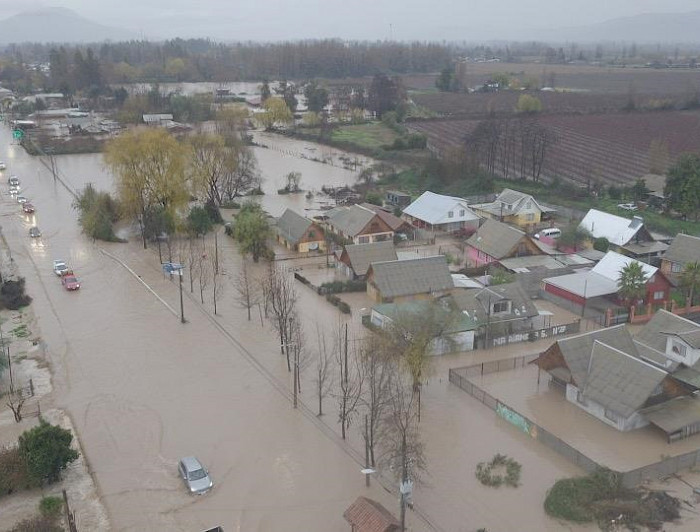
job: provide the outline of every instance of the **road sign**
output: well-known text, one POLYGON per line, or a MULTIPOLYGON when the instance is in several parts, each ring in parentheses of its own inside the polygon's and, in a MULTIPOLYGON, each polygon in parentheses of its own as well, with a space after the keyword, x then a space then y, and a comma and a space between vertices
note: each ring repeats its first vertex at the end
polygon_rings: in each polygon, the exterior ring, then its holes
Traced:
POLYGON ((21 129, 14 129, 12 133, 13 139, 17 140, 21 140, 24 136, 24 131, 21 129))

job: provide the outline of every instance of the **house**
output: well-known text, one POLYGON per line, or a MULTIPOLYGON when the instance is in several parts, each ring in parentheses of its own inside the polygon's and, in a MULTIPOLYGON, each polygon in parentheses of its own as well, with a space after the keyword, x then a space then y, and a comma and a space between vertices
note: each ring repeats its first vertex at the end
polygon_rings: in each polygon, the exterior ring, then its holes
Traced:
POLYGON ((462 231, 473 232, 479 227, 479 218, 470 208, 464 199, 436 194, 427 190, 418 198, 404 209, 402 217, 414 226, 424 229, 437 231, 450 232, 462 231))
POLYGON ((394 232, 396 234, 401 234, 406 235, 406 237, 412 236, 414 232, 413 226, 406 221, 398 217, 379 206, 368 203, 361 203, 360 206, 371 210, 377 214, 394 232))
POLYGON ((523 288, 519 283, 513 282, 476 289, 455 290, 449 297, 455 306, 478 324, 484 337, 493 338, 519 332, 541 328, 541 324, 538 322, 539 312, 523 288))
POLYGON ((351 241, 356 244, 393 240, 394 232, 388 224, 376 213, 372 210, 358 205, 352 205, 333 208, 327 212, 326 224, 330 232, 343 239, 351 241))
POLYGON ((353 280, 365 278, 371 263, 378 262, 394 261, 398 260, 396 250, 393 241, 384 241, 364 244, 351 244, 344 246, 337 263, 339 269, 348 277, 353 280))
POLYGON ((394 261, 376 262, 370 265, 367 275, 367 293, 375 301, 379 303, 396 302, 418 299, 429 299, 446 295, 453 289, 454 285, 445 256, 439 255, 430 257, 394 261))
POLYGON ((545 278, 542 282, 544 292, 584 309, 589 300, 603 297, 612 302, 619 302, 617 295, 620 288, 618 283, 621 271, 631 263, 637 263, 641 266, 646 278, 645 294, 643 300, 645 304, 661 304, 669 299, 671 284, 669 280, 655 267, 615 252, 610 251, 592 269, 565 275, 545 278))
POLYGON ((278 242, 290 250, 305 253, 310 251, 325 250, 326 246, 324 231, 322 227, 313 221, 300 215, 294 211, 288 208, 284 212, 276 221, 275 231, 278 242))
POLYGON ((155 126, 166 127, 174 121, 173 115, 168 113, 163 113, 159 114, 144 114, 142 117, 145 124, 149 126, 155 126))
POLYGON ((607 424, 621 431, 629 431, 651 424, 664 432, 669 442, 700 432, 700 401, 695 397, 700 387, 700 325, 661 309, 634 337, 624 325, 594 331, 559 340, 532 362, 549 373, 553 383, 565 390, 567 400, 607 424))
POLYGON ((466 242, 467 264, 471 267, 482 267, 506 258, 543 254, 540 248, 522 231, 513 227, 489 218, 466 242))
POLYGON ((401 529, 401 524, 383 505, 378 502, 368 498, 360 496, 355 501, 342 515, 351 527, 351 532, 399 532, 401 529))
POLYGON ((605 238, 609 241, 611 249, 634 258, 644 258, 648 260, 663 253, 668 247, 664 242, 656 241, 644 225, 643 217, 633 216, 632 220, 594 209, 590 209, 579 225, 579 228, 589 233, 593 239, 605 238))
POLYGON ((556 210, 540 204, 530 195, 514 190, 505 188, 491 203, 473 204, 469 205, 475 213, 482 217, 497 220, 517 226, 527 231, 533 231, 541 221, 549 217, 556 210))
POLYGON ((475 332, 479 326, 476 320, 464 312, 459 311, 453 308, 451 312, 442 305, 426 300, 419 300, 399 304, 395 303, 380 304, 373 307, 370 316, 370 322, 376 327, 385 328, 390 326, 393 321, 404 316, 415 319, 427 315, 431 312, 435 312, 442 323, 450 323, 443 332, 447 339, 436 339, 431 344, 430 354, 435 355, 472 350, 474 346, 475 332))
POLYGON ((384 203, 392 207, 397 207, 402 210, 410 204, 412 200, 411 195, 409 194, 397 191, 387 191, 385 197, 384 203))
POLYGON ((681 273, 687 264, 696 262, 700 262, 700 237, 683 234, 677 234, 664 254, 661 258, 661 262, 660 269, 674 284, 678 284, 679 278, 681 273))

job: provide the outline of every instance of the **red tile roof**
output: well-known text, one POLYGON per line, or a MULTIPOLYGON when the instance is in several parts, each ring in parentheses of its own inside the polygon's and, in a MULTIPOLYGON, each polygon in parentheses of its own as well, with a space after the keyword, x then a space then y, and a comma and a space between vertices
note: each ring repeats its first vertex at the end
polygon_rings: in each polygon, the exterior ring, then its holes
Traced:
POLYGON ((400 530, 400 523, 383 505, 378 502, 368 498, 360 496, 343 514, 345 519, 353 528, 353 532, 396 532, 400 530))

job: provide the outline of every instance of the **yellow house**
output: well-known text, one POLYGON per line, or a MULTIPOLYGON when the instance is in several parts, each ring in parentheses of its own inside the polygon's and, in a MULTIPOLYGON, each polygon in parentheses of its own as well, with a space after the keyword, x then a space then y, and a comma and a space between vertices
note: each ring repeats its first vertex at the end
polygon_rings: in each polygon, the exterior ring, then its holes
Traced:
POLYGON ((453 290, 454 286, 445 255, 411 259, 376 262, 371 263, 367 275, 367 294, 376 303, 401 302, 419 300, 428 300, 448 294, 453 290))
POLYGON ((531 231, 535 230, 540 222, 547 218, 555 210, 540 204, 530 195, 510 189, 504 189, 496 198, 492 203, 474 204, 469 206, 475 213, 485 218, 492 219, 517 226, 527 231, 531 231))
POLYGON ((300 215, 290 209, 286 209, 282 216, 277 219, 276 227, 277 241, 288 249, 302 253, 307 253, 311 251, 322 250, 326 249, 325 237, 323 228, 311 220, 300 215))

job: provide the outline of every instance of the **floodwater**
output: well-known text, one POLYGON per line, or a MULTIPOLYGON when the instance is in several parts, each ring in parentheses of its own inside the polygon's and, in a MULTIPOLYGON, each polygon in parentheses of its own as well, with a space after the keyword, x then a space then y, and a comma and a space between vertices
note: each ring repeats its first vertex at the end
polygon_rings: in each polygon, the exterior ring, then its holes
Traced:
MULTIPOLYGON (((364 466, 361 417, 355 419, 346 442, 340 440, 334 397, 324 399, 325 416, 317 418, 313 379, 317 327, 329 331, 342 325, 348 319, 308 288, 296 283, 307 344, 302 362, 301 408, 293 410, 290 397, 291 380, 274 331, 257 313, 250 322, 236 301, 234 284, 241 262, 233 241, 218 234, 224 286, 215 317, 209 288, 202 306, 197 292, 190 294, 188 277, 183 278, 185 325, 179 323, 179 286, 161 273, 156 250, 143 251, 136 237, 128 244, 93 243, 80 234, 69 191, 19 147, 0 141, 0 156, 9 164, 5 176, 15 172, 38 212, 29 218, 3 193, 2 229, 21 272, 25 275, 54 376, 54 403, 70 413, 114 530, 191 531, 222 525, 225 530, 347 531, 342 513, 359 494, 374 498, 398 515, 396 484, 385 476, 366 488, 359 470, 364 466), (177 459, 194 453, 210 470, 216 486, 207 496, 189 498, 176 474, 177 459), (79 293, 65 293, 50 267, 53 258, 68 260, 83 284, 79 293), (40 226, 44 237, 31 241, 26 233, 32 224, 40 226)), ((507 424, 468 395, 448 383, 446 371, 441 370, 431 377, 423 392, 422 431, 426 445, 428 480, 414 494, 415 510, 408 513, 409 529, 466 532, 485 527, 491 532, 522 531, 588 530, 551 521, 541 509, 546 492, 556 479, 581 473, 576 467, 507 424), (496 490, 479 485, 474 476, 475 465, 497 452, 508 454, 523 464, 522 487, 496 490)), ((255 148, 267 192, 282 187, 284 173, 301 170, 303 188, 354 182, 356 172, 294 156, 310 145, 277 138, 285 150, 255 148)), ((114 186, 98 155, 58 156, 59 172, 73 189, 92 181, 99 190, 114 186)), ((272 214, 277 214, 291 197, 266 194, 261 200, 272 214)), ((351 318, 351 339, 360 335, 358 308, 351 318)), ((349 297, 351 303, 366 304, 362 297, 349 297)), ((254 276, 263 272, 263 264, 252 268, 254 276)))

